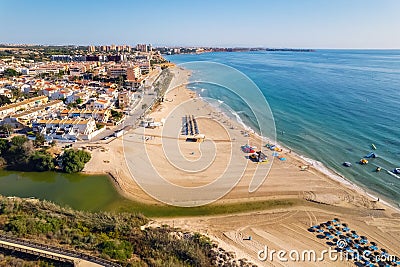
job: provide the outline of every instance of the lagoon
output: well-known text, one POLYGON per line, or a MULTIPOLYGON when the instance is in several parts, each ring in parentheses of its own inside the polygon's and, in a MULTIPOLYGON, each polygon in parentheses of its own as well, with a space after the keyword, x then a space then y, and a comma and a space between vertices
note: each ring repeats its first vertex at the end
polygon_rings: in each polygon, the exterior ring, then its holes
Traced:
POLYGON ((0 195, 27 198, 32 197, 53 202, 62 206, 68 206, 74 209, 95 212, 99 211, 140 213, 148 217, 165 217, 198 216, 237 213, 255 210, 263 210, 280 207, 291 206, 296 204, 299 200, 271 200, 250 202, 218 205, 208 205, 199 207, 189 208, 170 206, 162 204, 147 204, 127 199, 119 194, 108 175, 89 175, 77 173, 73 174, 69 174, 53 172, 21 172, 0 170, 0 195))

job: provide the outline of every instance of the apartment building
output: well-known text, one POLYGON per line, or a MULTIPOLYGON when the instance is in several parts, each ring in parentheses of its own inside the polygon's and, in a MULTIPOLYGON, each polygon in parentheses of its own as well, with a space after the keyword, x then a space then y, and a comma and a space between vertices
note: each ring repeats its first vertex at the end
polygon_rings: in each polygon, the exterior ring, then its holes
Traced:
POLYGON ((48 97, 46 96, 38 96, 40 97, 35 97, 21 101, 16 103, 5 105, 1 107, 0 108, 0 119, 2 119, 6 116, 14 113, 18 111, 22 111, 28 109, 41 105, 48 102, 48 97))

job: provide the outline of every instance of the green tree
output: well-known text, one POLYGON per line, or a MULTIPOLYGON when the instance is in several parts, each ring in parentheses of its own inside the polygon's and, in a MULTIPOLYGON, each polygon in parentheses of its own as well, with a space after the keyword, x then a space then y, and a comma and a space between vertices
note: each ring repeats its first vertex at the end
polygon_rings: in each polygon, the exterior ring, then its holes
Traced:
POLYGON ((124 261, 128 259, 132 256, 133 251, 132 244, 126 241, 122 240, 109 240, 101 243, 98 247, 102 254, 104 255, 108 255, 110 258, 115 259, 122 261, 124 261))
POLYGON ((3 75, 6 77, 10 77, 19 76, 19 73, 15 70, 10 68, 6 68, 8 69, 5 69, 3 75))
POLYGON ((11 135, 13 132, 13 127, 9 124, 4 124, 0 126, 0 132, 3 132, 9 134, 7 135, 11 135))
POLYGON ((6 104, 10 104, 11 102, 8 97, 4 95, 0 95, 0 106, 2 106, 6 104))
POLYGON ((0 155, 2 155, 7 151, 8 147, 8 140, 6 139, 0 139, 0 155))
POLYGON ((122 116, 123 116, 122 112, 119 112, 115 110, 111 109, 111 115, 114 120, 117 121, 121 120, 122 116))
POLYGON ((14 136, 9 143, 8 146, 6 153, 4 153, 4 157, 10 167, 17 169, 25 167, 30 157, 33 153, 34 151, 32 143, 24 136, 14 136))
POLYGON ((53 157, 48 152, 44 151, 35 151, 33 155, 31 156, 29 160, 29 164, 32 170, 39 171, 48 171, 53 170, 55 166, 54 163, 53 157))
POLYGON ((87 151, 72 149, 67 149, 69 150, 65 150, 62 156, 62 161, 63 171, 69 173, 79 172, 82 171, 85 165, 91 158, 91 157, 90 153, 86 152, 87 151))
POLYGON ((34 142, 33 140, 33 145, 36 147, 40 147, 44 145, 45 141, 46 141, 44 135, 39 133, 36 133, 35 138, 34 142))
POLYGON ((57 75, 60 79, 65 73, 64 70, 59 70, 59 73, 58 71, 57 75))
POLYGON ((20 147, 27 142, 28 142, 28 140, 25 136, 19 135, 18 136, 14 136, 11 140, 11 142, 10 140, 11 145, 15 146, 20 147))

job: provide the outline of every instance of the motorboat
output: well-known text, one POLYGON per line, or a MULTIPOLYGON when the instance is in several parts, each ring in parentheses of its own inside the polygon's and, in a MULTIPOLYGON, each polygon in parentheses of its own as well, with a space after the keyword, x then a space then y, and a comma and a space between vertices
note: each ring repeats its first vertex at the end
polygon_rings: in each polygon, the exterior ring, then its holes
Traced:
POLYGON ((353 164, 349 162, 345 162, 344 161, 343 166, 347 167, 351 167, 352 165, 353 164))
POLYGON ((373 152, 371 152, 364 157, 365 158, 376 158, 377 157, 375 153, 373 152))

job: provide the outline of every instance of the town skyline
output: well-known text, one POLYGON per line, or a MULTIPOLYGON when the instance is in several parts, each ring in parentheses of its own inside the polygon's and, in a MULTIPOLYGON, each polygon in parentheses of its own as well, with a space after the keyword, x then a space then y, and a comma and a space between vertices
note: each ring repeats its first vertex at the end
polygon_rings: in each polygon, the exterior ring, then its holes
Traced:
POLYGON ((397 14, 400 9, 400 2, 391 0, 378 1, 366 0, 323 2, 312 0, 299 2, 286 0, 281 2, 265 1, 253 1, 245 6, 237 1, 219 1, 215 3, 207 1, 185 4, 178 1, 166 2, 158 1, 150 3, 131 1, 120 1, 118 6, 102 1, 86 1, 82 3, 75 1, 62 2, 42 1, 20 1, 16 2, 0 1, 0 14, 8 26, 0 29, 1 43, 60 45, 83 45, 122 44, 133 45, 137 43, 150 43, 155 46, 212 47, 258 47, 340 49, 393 49, 400 48, 400 36, 395 34, 396 26, 400 24, 397 14))

